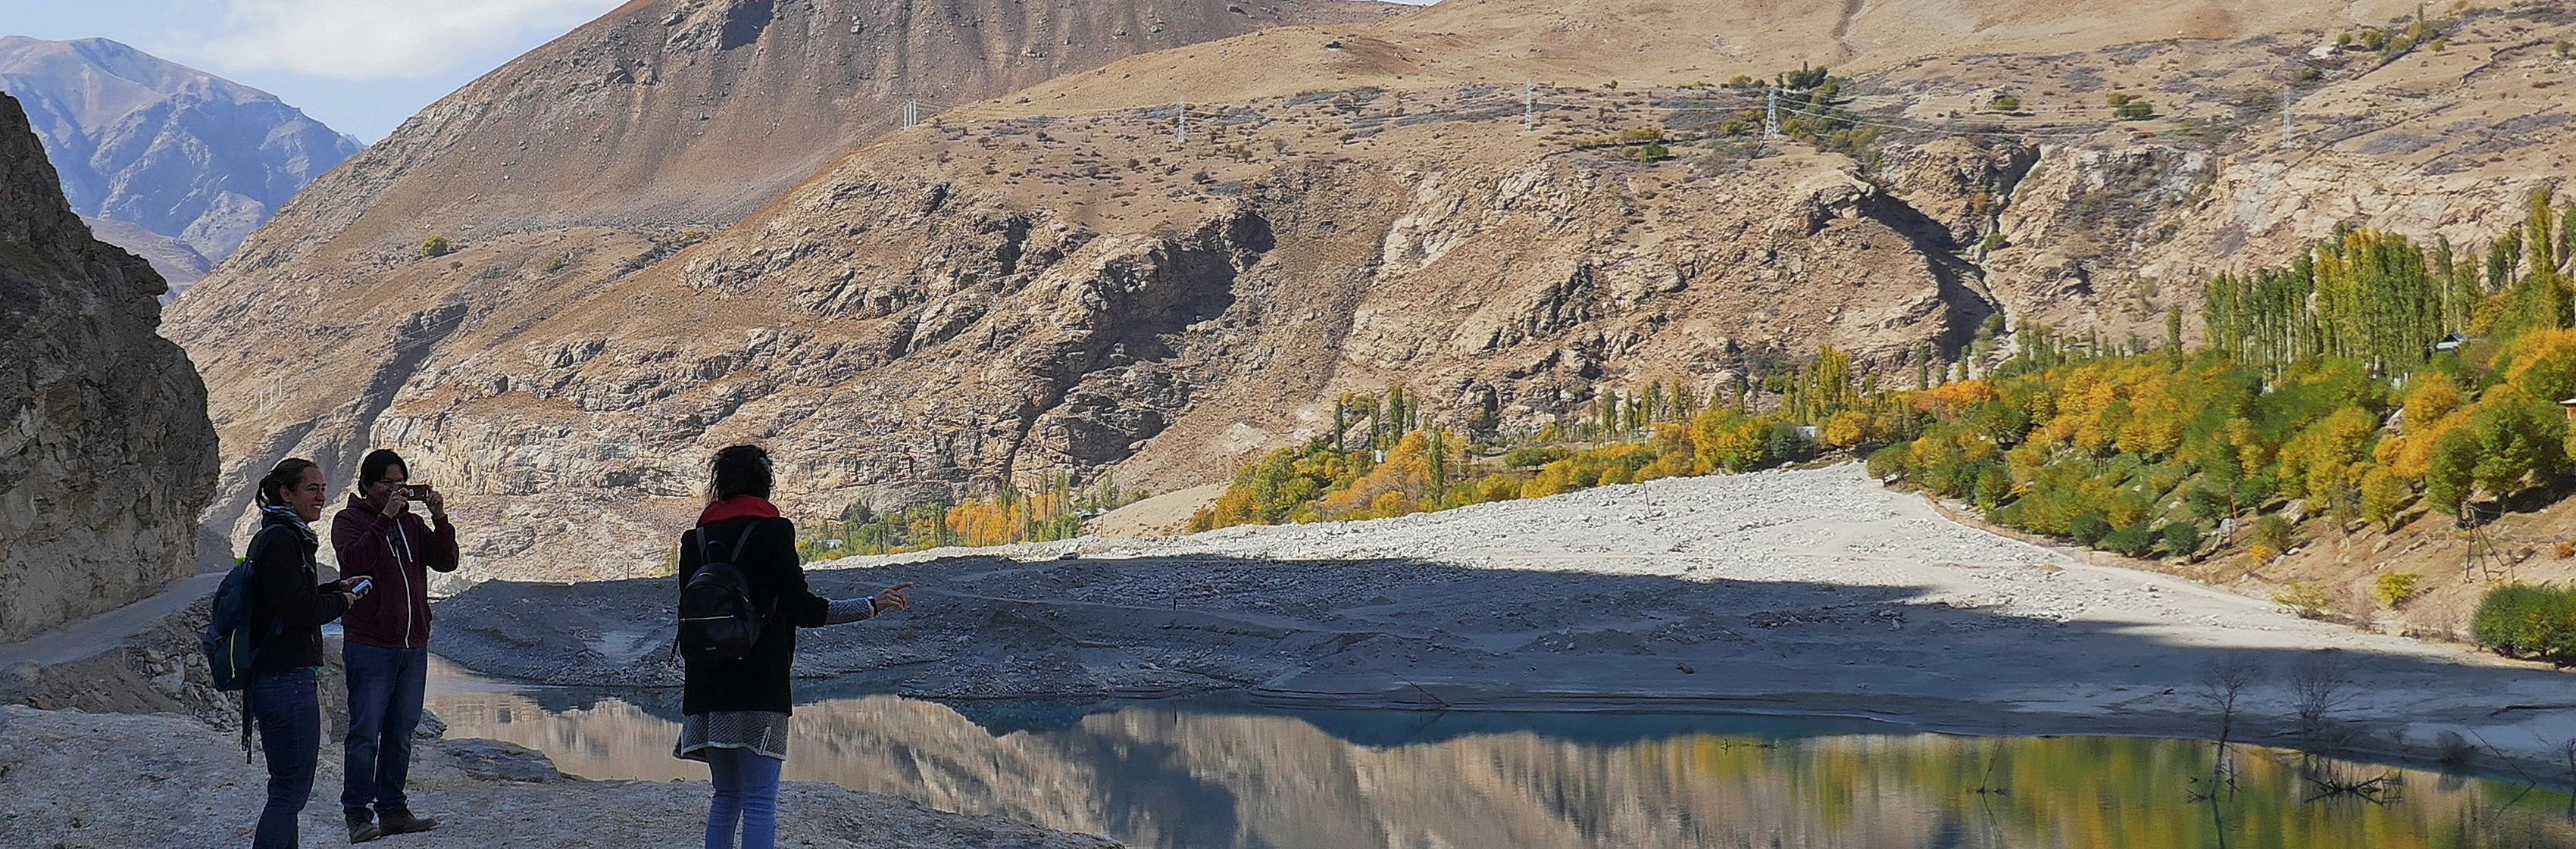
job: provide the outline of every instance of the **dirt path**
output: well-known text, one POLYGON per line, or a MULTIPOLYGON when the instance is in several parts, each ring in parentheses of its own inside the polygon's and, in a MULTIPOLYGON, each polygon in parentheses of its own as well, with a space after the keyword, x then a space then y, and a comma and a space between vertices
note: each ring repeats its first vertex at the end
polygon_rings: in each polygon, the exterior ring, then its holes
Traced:
POLYGON ((116 648, 127 640, 190 604, 210 595, 223 578, 223 573, 198 574, 175 582, 156 594, 122 607, 64 624, 17 643, 0 645, 0 671, 25 663, 48 666, 82 659, 116 648))
MULTIPOLYGON (((2399 760, 2506 758, 2491 770, 2563 763, 2560 745, 2576 736, 2576 677, 2443 646, 2295 618, 2264 603, 2179 578, 2111 566, 1964 526, 1846 465, 1814 470, 1668 480, 1372 522, 1237 528, 1179 538, 1088 540, 816 564, 817 591, 847 598, 897 580, 918 581, 916 612, 800 635, 805 695, 891 692, 922 697, 1139 696, 1231 690, 1266 704, 1446 709, 1651 710, 1857 715, 1943 730, 2214 735, 2218 722, 2202 685, 2205 669, 2232 662, 2264 675, 2242 693, 2237 725, 2277 742, 2399 760), (2346 673, 2323 731, 2294 736, 2293 671, 2321 651, 2346 673)), ((486 673, 557 683, 668 684, 666 582, 485 585, 441 604, 441 653, 486 673)))

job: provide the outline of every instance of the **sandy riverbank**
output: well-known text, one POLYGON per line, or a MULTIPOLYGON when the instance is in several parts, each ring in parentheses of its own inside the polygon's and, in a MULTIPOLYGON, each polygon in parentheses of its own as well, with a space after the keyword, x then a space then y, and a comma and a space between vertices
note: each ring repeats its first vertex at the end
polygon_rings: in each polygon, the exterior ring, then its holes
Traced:
MULTIPOLYGON (((2293 745, 2291 671, 2302 656, 2331 649, 2350 673, 2317 748, 2424 763, 2447 756, 2564 785, 2563 743, 2576 737, 2576 678, 2466 650, 2298 619, 2259 601, 2169 576, 2089 563, 2085 557, 1968 528, 1848 466, 1671 480, 1372 522, 1225 530, 1183 538, 1104 539, 815 564, 817 590, 847 597, 893 581, 919 581, 916 612, 805 634, 799 669, 807 694, 882 692, 947 699, 1028 696, 1141 697, 1227 690, 1272 705, 1489 709, 1597 709, 1854 715, 1949 731, 2215 735, 2218 719, 2200 683, 2210 665, 2233 660, 2266 673, 2239 701, 2239 729, 2293 745)), ((442 603, 440 652, 484 673, 555 683, 667 684, 667 585, 656 580, 573 585, 488 584, 442 603)))

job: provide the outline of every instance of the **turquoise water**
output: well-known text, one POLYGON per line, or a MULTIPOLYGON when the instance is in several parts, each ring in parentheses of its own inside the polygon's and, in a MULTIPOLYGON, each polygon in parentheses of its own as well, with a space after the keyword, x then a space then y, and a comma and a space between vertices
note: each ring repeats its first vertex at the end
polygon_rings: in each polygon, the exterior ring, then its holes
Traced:
MULTIPOLYGON (((2104 737, 1973 737, 1912 733, 1851 721, 1725 717, 1356 711, 1289 713, 1150 703, 1100 707, 1028 702, 946 703, 863 695, 801 704, 796 713, 786 777, 909 797, 948 811, 1002 814, 1059 828, 1107 835, 1139 847, 1291 849, 1589 847, 2369 847, 2576 847, 2576 817, 2564 792, 2234 746, 2223 770, 2217 747, 2202 741, 2104 737), (2367 794, 2329 792, 2329 786, 2367 784, 2367 794)), ((428 697, 454 736, 497 737, 547 752, 564 772, 593 778, 704 779, 703 766, 668 757, 677 726, 671 691, 619 694, 489 684, 446 670, 428 697)))

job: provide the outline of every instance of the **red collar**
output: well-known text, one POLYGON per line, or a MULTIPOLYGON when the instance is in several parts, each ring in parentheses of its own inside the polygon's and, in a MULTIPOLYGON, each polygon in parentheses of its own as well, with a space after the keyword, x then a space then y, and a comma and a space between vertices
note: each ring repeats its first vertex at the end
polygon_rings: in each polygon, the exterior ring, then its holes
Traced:
POLYGON ((713 503, 707 506, 699 518, 697 524, 703 526, 745 516, 768 518, 779 518, 780 514, 776 507, 765 498, 751 495, 736 495, 713 503))

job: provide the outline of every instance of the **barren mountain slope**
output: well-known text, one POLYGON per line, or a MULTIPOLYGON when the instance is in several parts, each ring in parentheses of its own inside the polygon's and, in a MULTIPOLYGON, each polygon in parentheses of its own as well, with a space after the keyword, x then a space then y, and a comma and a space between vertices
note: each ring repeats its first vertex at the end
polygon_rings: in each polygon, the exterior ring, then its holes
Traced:
MULTIPOLYGON (((455 259, 413 264, 428 237, 527 255, 594 287, 667 255, 696 228, 719 228, 900 122, 904 102, 924 99, 923 115, 1127 55, 1294 22, 1364 22, 1403 7, 1336 0, 1049 5, 992 0, 944 5, 848 0, 637 0, 497 69, 424 110, 383 141, 313 185, 171 313, 170 335, 195 352, 216 395, 212 407, 228 448, 225 493, 279 457, 300 451, 343 471, 352 469, 383 395, 410 378, 438 338, 464 323, 513 325, 539 316, 527 293, 555 294, 563 280, 519 286, 455 259)), ((232 525, 243 502, 233 496, 215 517, 232 525)))
POLYGON ((180 290, 204 272, 202 259, 194 264, 156 246, 153 233, 207 257, 222 258, 307 183, 365 147, 267 93, 163 60, 105 38, 55 41, 0 36, 0 86, 22 100, 62 179, 73 209, 83 215, 114 220, 149 233, 101 233, 105 239, 145 255, 180 290))
MULTIPOLYGON (((1828 342, 1855 350, 1883 381, 1906 386, 1923 345, 1954 358, 1989 314, 2120 336, 2160 337, 2169 311, 2190 313, 2209 270, 2285 262, 2301 243, 2348 221, 2479 239, 2518 215, 2521 194, 2560 171, 2556 103, 2534 87, 2576 67, 2549 46, 2573 33, 2558 13, 2475 11, 2446 25, 2443 47, 2399 55, 2331 47, 2348 20, 2386 11, 2325 3, 2115 16, 2107 3, 1946 18, 1865 8, 1816 37, 1817 10, 1603 3, 1476 15, 1440 5, 1376 27, 1287 27, 1126 59, 937 117, 925 129, 888 135, 701 245, 648 244, 606 229, 472 241, 442 260, 395 265, 364 311, 323 332, 374 370, 328 365, 303 379, 219 387, 218 408, 246 458, 302 444, 402 445, 424 473, 470 494, 478 539, 467 574, 626 575, 652 570, 713 445, 759 439, 781 453, 790 511, 812 518, 864 497, 879 507, 1062 469, 1160 489, 1221 479, 1239 458, 1323 431, 1334 394, 1405 383, 1446 419, 1528 426, 1585 408, 1595 388, 1677 377, 1703 393, 1828 342), (1774 31, 1851 56, 1853 111, 1884 134, 1856 157, 1720 133, 1763 103, 1754 90, 1682 85, 1795 66, 1789 49, 1696 66, 1586 52, 1616 83, 1554 56, 1503 56, 1493 45, 1561 43, 1579 31, 1616 43, 1762 42, 1774 31), (1647 164, 1600 140, 1641 125, 1666 127, 1678 158, 1647 164), (2153 101, 2157 118, 2115 123, 2103 98, 2116 87, 2153 101), (2277 96, 2294 83, 2296 146, 2279 149, 2277 96), (2222 18, 2244 37, 2173 37, 2222 18), (2023 101, 2009 114, 1982 110, 1999 93, 2023 101)), ((206 356, 210 374, 262 375, 259 358, 206 356)))

